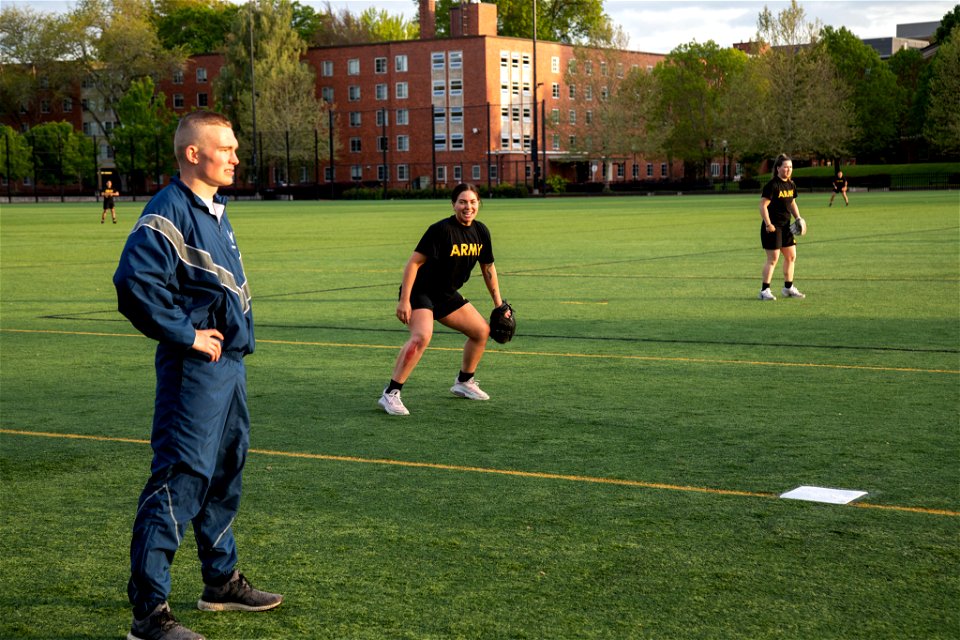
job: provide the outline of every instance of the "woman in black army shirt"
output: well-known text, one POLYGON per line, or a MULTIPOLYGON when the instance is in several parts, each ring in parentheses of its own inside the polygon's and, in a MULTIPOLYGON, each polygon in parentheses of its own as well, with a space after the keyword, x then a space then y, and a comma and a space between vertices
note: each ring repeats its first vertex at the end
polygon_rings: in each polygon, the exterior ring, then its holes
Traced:
POLYGON ((502 305, 490 234, 487 227, 476 219, 480 206, 479 190, 472 184, 459 184, 452 192, 453 215, 428 227, 405 267, 396 312, 397 318, 409 327, 410 336, 398 355, 390 382, 377 403, 390 415, 409 415, 401 400, 400 391, 432 339, 434 320, 465 335, 467 339, 464 347, 461 369, 450 391, 455 395, 474 400, 488 400, 489 396, 481 390, 474 378, 475 371, 484 352, 490 329, 485 317, 467 300, 457 292, 468 279, 474 266, 479 262, 482 275, 495 307, 502 305))

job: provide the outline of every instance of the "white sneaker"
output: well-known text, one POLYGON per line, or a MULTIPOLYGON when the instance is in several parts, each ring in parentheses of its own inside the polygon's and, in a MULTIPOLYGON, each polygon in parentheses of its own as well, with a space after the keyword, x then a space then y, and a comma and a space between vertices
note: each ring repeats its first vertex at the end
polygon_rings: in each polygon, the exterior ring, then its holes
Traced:
POLYGON ((805 294, 802 293, 793 285, 789 288, 782 288, 782 295, 785 297, 789 297, 802 299, 805 298, 805 294))
POLYGON ((758 298, 761 300, 771 300, 775 302, 776 298, 769 289, 764 289, 760 291, 758 298))
POLYGON ((451 388, 451 392, 455 395, 469 399, 476 400, 489 400, 489 395, 482 391, 473 377, 464 382, 455 379, 455 383, 451 388))
POLYGON ((409 412, 404 405, 401 399, 399 388, 389 392, 385 390, 382 394, 378 402, 379 406, 383 408, 385 412, 391 415, 409 415, 409 412))

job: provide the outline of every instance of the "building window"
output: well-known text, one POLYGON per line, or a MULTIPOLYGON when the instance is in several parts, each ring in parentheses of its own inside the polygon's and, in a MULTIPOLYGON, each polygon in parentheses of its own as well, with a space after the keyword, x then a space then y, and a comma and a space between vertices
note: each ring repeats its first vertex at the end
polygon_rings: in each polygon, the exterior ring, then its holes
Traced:
POLYGON ((436 183, 446 183, 446 166, 436 166, 436 183))
POLYGON ((649 179, 654 177, 654 167, 653 163, 647 163, 646 166, 646 175, 649 179))
POLYGON ((488 167, 488 175, 490 180, 496 181, 498 178, 498 172, 497 165, 491 163, 488 167))
POLYGON ((307 173, 308 168, 305 166, 300 166, 299 179, 300 183, 306 183, 308 180, 308 171, 307 173))
POLYGON ((600 64, 600 72, 602 76, 607 76, 607 64, 605 61, 601 61, 600 64))
POLYGON ((446 112, 445 108, 441 107, 434 107, 433 113, 434 125, 435 129, 442 129, 446 127, 446 112))
POLYGON ((397 82, 396 85, 396 99, 408 99, 408 82, 397 82))
POLYGON ((434 134, 434 150, 446 150, 447 145, 446 140, 446 134, 434 134))
POLYGON ((205 67, 198 67, 196 70, 196 79, 198 83, 203 83, 207 82, 207 71, 205 67))
POLYGON ((453 178, 454 182, 458 183, 462 182, 462 166, 456 164, 453 168, 453 178))
POLYGON ((408 165, 404 164, 399 164, 401 165, 397 165, 397 179, 404 182, 409 180, 409 172, 408 165))
POLYGON ((40 109, 41 113, 45 114, 49 114, 51 110, 50 105, 50 101, 45 99, 40 101, 40 109))
POLYGON ((572 84, 568 86, 568 95, 569 99, 574 100, 576 99, 577 90, 575 84, 572 84))
POLYGON ((395 72, 408 72, 408 60, 407 55, 395 55, 395 72))
POLYGON ((624 77, 624 67, 623 63, 618 62, 617 64, 616 62, 616 75, 619 79, 624 77))
POLYGON ((435 97, 443 97, 445 94, 445 84, 443 80, 435 80, 432 84, 432 95, 435 97))
POLYGON ((523 120, 525 124, 531 122, 531 106, 523 106, 523 120))
POLYGON ((453 125, 463 124, 463 107, 450 107, 450 123, 453 125))
POLYGON ((350 147, 350 151, 354 153, 358 153, 362 151, 361 137, 351 137, 349 143, 350 147))
POLYGON ((720 176, 720 162, 712 162, 710 166, 710 173, 712 178, 716 178, 720 176))
POLYGON ((507 136, 502 136, 501 139, 501 149, 504 150, 508 150, 510 147, 510 138, 507 136))
POLYGON ((551 124, 558 125, 560 121, 560 110, 556 108, 551 110, 551 124))
POLYGON ((384 109, 378 109, 376 113, 376 123, 378 127, 389 125, 387 111, 384 109))
POLYGON ((355 181, 362 181, 362 165, 355 164, 351 166, 351 179, 355 181))
POLYGON ((609 95, 609 90, 607 86, 603 86, 602 88, 601 86, 601 93, 600 97, 601 101, 605 101, 608 99, 609 95))
POLYGON ((450 96, 461 96, 463 92, 462 80, 458 79, 452 79, 450 82, 450 96))
POLYGON ((388 140, 387 136, 377 136, 377 151, 382 152, 389 151, 388 140))
POLYGON ((559 73, 560 65, 560 58, 554 55, 551 59, 551 73, 559 73))
POLYGON ((625 176, 625 163, 616 163, 616 177, 619 179, 623 179, 625 176))
POLYGON ((639 179, 639 165, 635 163, 633 164, 632 165, 632 179, 635 180, 639 179))
POLYGON ((333 171, 332 167, 326 166, 328 167, 324 167, 324 180, 327 182, 333 182, 333 171))
POLYGON ((552 93, 551 94, 554 99, 560 99, 560 87, 559 83, 552 83, 551 89, 552 93))
POLYGON ((395 119, 396 125, 409 125, 409 111, 406 109, 397 109, 395 113, 395 119))
POLYGON ((182 85, 184 82, 184 75, 182 70, 177 70, 173 72, 172 83, 176 85, 182 85))
POLYGON ((83 122, 82 125, 82 130, 85 135, 92 135, 91 132, 91 127, 89 122, 83 122))
POLYGON ((584 69, 585 75, 589 75, 588 76, 592 75, 592 73, 593 65, 591 60, 585 60, 584 63, 584 69))
POLYGON ((333 61, 328 60, 324 60, 321 64, 321 75, 325 77, 332 77, 334 74, 334 65, 333 61))
POLYGON ((321 87, 321 96, 324 101, 328 103, 334 103, 334 87, 321 87))
POLYGON ((197 107, 208 107, 208 93, 197 93, 197 107))
POLYGON ((352 102, 361 100, 361 94, 360 87, 355 85, 348 86, 348 100, 352 102))
POLYGON ((593 111, 588 109, 585 113, 585 121, 587 125, 589 125, 593 123, 593 111))
POLYGON ((587 101, 592 101, 593 97, 593 93, 592 86, 588 85, 585 88, 584 95, 584 99, 587 101))
POLYGON ((513 122, 518 123, 520 122, 520 115, 521 111, 520 107, 515 106, 511 108, 512 120, 513 122))
POLYGON ((387 57, 378 57, 374 59, 375 74, 385 74, 387 71, 387 57))
POLYGON ((71 97, 67 97, 62 100, 62 108, 63 112, 72 112, 73 106, 73 102, 71 97))
POLYGON ((355 76, 360 74, 360 59, 348 59, 347 64, 347 75, 351 76, 355 76))
POLYGON ((552 150, 556 151, 560 151, 560 134, 552 134, 552 150))
POLYGON ((184 98, 184 94, 173 94, 173 109, 183 109, 185 105, 184 98))
POLYGON ((452 51, 448 53, 449 69, 461 69, 463 65, 462 64, 462 51, 452 51))
POLYGON ((667 163, 661 163, 661 177, 667 177, 668 174, 667 169, 667 163))
POLYGON ((481 165, 472 165, 471 174, 471 178, 473 181, 477 181, 481 179, 481 165))
POLYGON ((453 133, 450 137, 450 146, 451 150, 458 151, 458 150, 462 151, 464 147, 464 143, 463 134, 457 133, 453 133))
POLYGON ((397 135, 397 151, 409 151, 409 136, 405 135, 397 135))
POLYGON ((376 100, 381 101, 388 99, 388 89, 387 84, 380 83, 375 86, 375 96, 376 100))
POLYGON ((522 56, 522 65, 523 69, 528 70, 530 69, 531 57, 529 54, 524 53, 522 56))
POLYGON ((575 58, 568 59, 568 74, 572 75, 576 75, 577 71, 577 62, 575 58))
POLYGON ((568 148, 571 149, 575 149, 577 145, 577 140, 576 135, 570 135, 568 139, 568 148))
POLYGON ((377 166, 377 180, 381 182, 386 181, 387 177, 387 167, 381 164, 377 166))
POLYGON ((501 106, 501 120, 504 122, 508 122, 510 119, 510 108, 507 106, 501 106))
POLYGON ((574 126, 577 122, 577 115, 575 110, 569 110, 568 115, 568 123, 574 126))
POLYGON ((349 114, 349 127, 360 127, 362 122, 362 116, 361 112, 357 111, 350 111, 349 114))
POLYGON ((431 60, 432 68, 436 70, 440 70, 444 69, 445 57, 443 52, 436 52, 431 54, 431 60))

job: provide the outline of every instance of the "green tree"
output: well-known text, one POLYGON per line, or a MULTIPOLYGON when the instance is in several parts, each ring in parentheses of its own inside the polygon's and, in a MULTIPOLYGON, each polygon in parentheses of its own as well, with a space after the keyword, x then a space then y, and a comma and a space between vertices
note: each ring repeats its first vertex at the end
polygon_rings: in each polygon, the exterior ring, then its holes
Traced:
POLYGON ((155 14, 153 18, 159 43, 165 49, 182 51, 189 55, 213 52, 222 49, 225 43, 226 36, 239 7, 224 0, 155 0, 155 14))
POLYGON ((310 21, 314 28, 305 41, 312 46, 332 46, 374 42, 374 37, 369 29, 369 25, 364 25, 359 16, 352 13, 346 8, 335 12, 328 1, 324 11, 315 14, 315 20, 310 21))
POLYGON ((898 133, 901 140, 915 140, 922 137, 928 98, 929 74, 929 66, 919 49, 905 48, 900 50, 887 60, 887 65, 896 78, 898 109, 898 133))
POLYGON ((820 41, 841 79, 850 88, 852 104, 856 115, 856 126, 858 134, 851 144, 852 151, 862 161, 885 161, 894 149, 898 138, 898 98, 899 91, 896 77, 888 65, 882 61, 875 50, 845 28, 835 29, 828 26, 821 31, 820 41))
MULTIPOLYGON (((251 24, 253 31, 254 84, 256 89, 257 149, 261 152, 258 163, 271 164, 287 178, 287 158, 302 165, 313 161, 316 142, 324 149, 327 138, 327 105, 317 99, 314 73, 309 66, 301 61, 306 45, 292 26, 292 4, 287 0, 262 0, 257 7, 242 6, 232 27, 225 54, 225 67, 217 82, 216 89, 222 108, 232 119, 241 144, 241 160, 253 156, 253 120, 254 106, 251 93, 250 44, 251 24)), ((248 171, 257 171, 259 167, 248 166, 248 171)))
POLYGON ((56 101, 73 94, 77 74, 75 62, 61 56, 65 31, 65 22, 63 18, 54 14, 41 13, 29 7, 3 6, 0 10, 0 112, 11 122, 24 126, 31 126, 37 123, 40 114, 39 103, 40 99, 56 101))
POLYGON ((682 159, 693 169, 697 177, 705 177, 710 161, 722 154, 724 131, 724 114, 725 96, 743 73, 748 58, 743 52, 732 48, 722 49, 713 40, 703 44, 694 42, 678 46, 653 70, 659 89, 659 99, 655 120, 665 126, 663 147, 669 157, 682 159))
MULTIPOLYGON (((615 30, 609 17, 603 10, 603 0, 490 0, 497 5, 498 25, 498 34, 507 37, 531 38, 533 31, 533 2, 537 3, 537 39, 575 44, 608 44, 615 30)), ((438 0, 435 6, 436 16, 436 31, 438 36, 450 36, 450 8, 460 5, 460 0, 438 0)))
POLYGON ((25 137, 11 127, 4 125, 0 125, 0 172, 6 180, 18 181, 32 174, 31 155, 31 150, 25 137))
POLYGON ((948 39, 956 26, 960 25, 960 3, 943 16, 933 38, 933 42, 938 43, 942 43, 948 39))
POLYGON ((949 37, 940 46, 931 64, 931 75, 929 105, 924 133, 929 143, 945 154, 960 154, 960 108, 958 108, 958 96, 960 96, 960 25, 956 25, 949 37))
POLYGON ((837 157, 846 153, 856 133, 853 109, 849 97, 850 91, 839 79, 834 66, 822 47, 816 46, 820 22, 809 23, 802 8, 793 0, 790 5, 775 16, 766 7, 758 17, 757 53, 747 65, 743 79, 728 98, 726 125, 729 138, 744 155, 769 159, 782 151, 801 159, 817 156, 837 157))
POLYGON ((166 76, 183 66, 186 57, 182 51, 173 51, 163 48, 154 25, 154 16, 150 0, 80 0, 67 18, 67 31, 63 56, 76 60, 81 66, 86 81, 98 95, 97 105, 104 108, 89 109, 88 113, 100 124, 102 129, 109 132, 112 127, 104 127, 103 123, 117 120, 113 109, 135 80, 150 76, 155 77, 166 76))
POLYGON ((402 15, 392 15, 383 9, 378 10, 372 7, 365 10, 359 17, 360 23, 371 35, 374 42, 398 41, 415 39, 419 34, 419 24, 405 20, 402 15))
POLYGON ((92 181, 94 176, 93 155, 93 144, 90 138, 74 130, 73 126, 67 122, 48 122, 33 127, 26 135, 33 150, 33 157, 36 162, 36 173, 38 181, 51 185, 60 185, 80 182, 84 180, 92 181))
POLYGON ((155 92, 153 80, 148 77, 134 81, 115 107, 120 123, 113 136, 116 165, 120 172, 131 177, 134 188, 143 188, 143 178, 160 173, 171 175, 174 171, 174 155, 172 141, 177 122, 174 113, 165 106, 165 95, 161 92, 155 92))

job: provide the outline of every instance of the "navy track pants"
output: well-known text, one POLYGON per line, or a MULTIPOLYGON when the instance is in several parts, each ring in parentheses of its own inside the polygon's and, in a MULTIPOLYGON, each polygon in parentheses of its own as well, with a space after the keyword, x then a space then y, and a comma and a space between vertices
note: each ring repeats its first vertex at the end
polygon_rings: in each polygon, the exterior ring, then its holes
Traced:
POLYGON ((167 598, 170 591, 170 566, 183 538, 187 523, 192 522, 204 583, 217 585, 229 578, 238 560, 232 526, 240 504, 242 475, 249 443, 249 415, 246 402, 246 378, 243 360, 228 353, 215 363, 160 345, 156 355, 157 389, 151 444, 154 452, 150 478, 140 496, 131 543, 131 575, 128 585, 128 595, 136 617, 141 619, 167 598))

